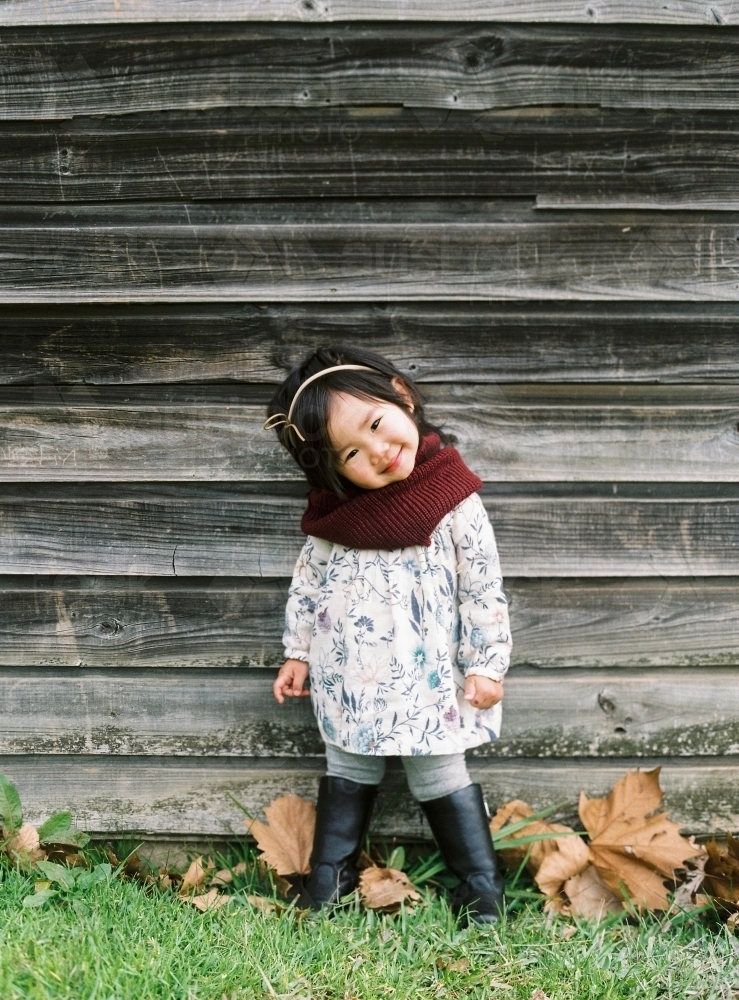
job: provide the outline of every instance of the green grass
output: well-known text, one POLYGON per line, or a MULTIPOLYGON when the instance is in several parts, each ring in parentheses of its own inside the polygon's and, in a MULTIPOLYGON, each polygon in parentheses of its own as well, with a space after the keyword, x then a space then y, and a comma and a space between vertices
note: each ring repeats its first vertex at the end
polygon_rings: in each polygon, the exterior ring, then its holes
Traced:
POLYGON ((213 1000, 270 997, 352 1000, 383 998, 503 998, 529 1000, 537 988, 553 1000, 657 1000, 695 998, 728 1000, 739 993, 739 942, 721 927, 683 918, 664 931, 658 920, 649 918, 634 925, 624 921, 601 928, 559 920, 548 922, 535 903, 519 898, 517 910, 504 925, 490 929, 458 928, 442 898, 431 899, 413 911, 386 918, 349 907, 330 918, 323 916, 300 919, 291 911, 265 915, 235 904, 203 915, 167 894, 146 890, 136 882, 115 880, 94 886, 81 906, 50 904, 41 909, 23 909, 21 899, 34 889, 34 878, 6 867, 0 869, 0 999, 75 1000, 213 1000))

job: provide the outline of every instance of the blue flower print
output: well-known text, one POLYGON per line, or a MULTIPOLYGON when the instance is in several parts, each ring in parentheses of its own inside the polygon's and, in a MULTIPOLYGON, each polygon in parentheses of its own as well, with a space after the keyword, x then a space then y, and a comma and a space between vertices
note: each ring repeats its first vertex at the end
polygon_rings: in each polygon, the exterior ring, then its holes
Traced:
POLYGON ((489 641, 487 634, 483 629, 476 625, 474 625, 471 630, 470 639, 470 644, 475 648, 483 648, 489 641))
POLYGON ((413 662, 415 666, 422 669, 426 664, 427 660, 425 651, 420 646, 414 650, 413 655, 413 662))
POLYGON ((436 670, 433 670, 428 676, 427 681, 429 688, 433 690, 439 686, 441 682, 440 676, 436 670))
POLYGON ((336 732, 335 727, 332 721, 329 718, 325 717, 321 720, 321 726, 326 736, 330 740, 334 740, 336 737, 336 732))
POLYGON ((356 622, 357 629, 363 629, 370 632, 374 631, 374 620, 366 616, 361 616, 356 622))
POLYGON ((309 597, 305 596, 300 599, 298 603, 300 607, 304 608, 308 614, 313 614, 316 608, 315 601, 309 597))
POLYGON ((371 754, 375 740, 375 734, 374 725, 370 722, 362 722, 351 736, 351 744, 354 752, 361 754, 371 754))

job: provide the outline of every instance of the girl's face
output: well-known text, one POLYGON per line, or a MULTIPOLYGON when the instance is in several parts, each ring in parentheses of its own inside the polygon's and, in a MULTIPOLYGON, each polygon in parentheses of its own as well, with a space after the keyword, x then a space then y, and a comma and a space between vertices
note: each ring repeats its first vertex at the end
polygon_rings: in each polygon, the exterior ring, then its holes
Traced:
MULTIPOLYGON (((364 489, 376 489, 407 478, 413 470, 419 442, 419 433, 415 423, 405 411, 395 404, 381 400, 369 400, 342 393, 334 393, 331 399, 328 427, 328 434, 336 455, 335 469, 353 484, 364 489)), ((398 382, 395 387, 402 393, 402 385, 398 382)))

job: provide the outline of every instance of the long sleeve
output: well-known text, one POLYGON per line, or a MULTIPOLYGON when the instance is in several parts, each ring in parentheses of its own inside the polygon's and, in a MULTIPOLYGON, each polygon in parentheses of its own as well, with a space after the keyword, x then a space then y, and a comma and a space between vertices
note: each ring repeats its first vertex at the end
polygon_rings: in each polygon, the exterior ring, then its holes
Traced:
POLYGON ((290 658, 308 661, 316 610, 316 604, 325 574, 329 557, 333 547, 331 543, 310 535, 306 540, 296 563, 289 591, 285 614, 285 627, 283 638, 286 659, 290 658))
POLYGON ((452 535, 456 551, 457 563, 459 609, 461 624, 458 664, 464 675, 480 675, 496 680, 502 680, 510 664, 511 641, 507 602, 503 591, 500 564, 492 526, 478 494, 474 494, 456 508, 452 521, 452 535))

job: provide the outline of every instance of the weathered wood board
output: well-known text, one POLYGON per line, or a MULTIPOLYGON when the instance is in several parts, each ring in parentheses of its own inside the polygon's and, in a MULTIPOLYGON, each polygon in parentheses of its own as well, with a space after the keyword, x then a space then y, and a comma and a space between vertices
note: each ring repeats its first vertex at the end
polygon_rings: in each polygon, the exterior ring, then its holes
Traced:
MULTIPOLYGON (((739 390, 727 387, 573 386, 426 386, 429 419, 453 434, 465 459, 485 482, 574 481, 739 481, 739 390)), ((241 402, 237 391, 216 387, 197 404, 189 387, 91 390, 87 386, 56 390, 56 400, 43 385, 27 390, 0 390, 0 480, 7 482, 74 481, 305 481, 300 469, 271 432, 262 430, 266 407, 241 402)))
MULTIPOLYGON (((101 671, 37 668, 30 670, 0 670, 0 754, 75 754, 210 757, 316 757, 324 752, 308 698, 289 699, 280 707, 271 696, 275 670, 189 671, 186 676, 176 671, 126 669, 101 671)), ((610 758, 719 756, 739 754, 739 666, 721 669, 629 670, 513 670, 506 681, 502 738, 473 752, 472 757, 519 758, 610 758)))
MULTIPOLYGON (((289 580, 252 578, 74 577, 66 575, 55 577, 0 577, 0 665, 7 667, 36 667, 213 669, 275 667, 282 662, 283 650, 281 641, 289 580)), ((678 667, 705 668, 739 665, 739 617, 736 597, 739 580, 729 577, 580 579, 507 577, 505 581, 514 639, 513 664, 550 668, 678 667)))
MULTIPOLYGON (((254 816, 277 795, 293 792, 315 800, 318 781, 325 769, 321 761, 297 761, 242 759, 130 758, 43 755, 35 756, 10 756, 2 759, 2 772, 16 784, 24 804, 27 821, 39 823, 54 811, 72 806, 76 823, 92 833, 133 832, 180 836, 244 837, 243 814, 230 798, 231 794, 254 816)), ((481 783, 491 809, 513 798, 523 798, 537 808, 566 803, 566 813, 573 817, 581 788, 591 795, 606 794, 630 765, 646 769, 662 765, 661 782, 666 793, 665 804, 673 817, 693 833, 739 828, 739 766, 732 757, 666 761, 641 759, 613 761, 473 761, 470 776, 481 783)), ((387 780, 376 809, 380 818, 373 832, 431 839, 418 805, 406 795, 396 800, 397 791, 405 786, 403 776, 394 772, 387 780)))
POLYGON ((445 201, 419 200, 410 203, 329 201, 314 203, 169 204, 128 207, 3 207, 0 217, 5 266, 0 273, 0 293, 6 302, 107 302, 431 299, 595 299, 699 301, 739 299, 736 272, 739 267, 738 216, 733 213, 666 215, 662 213, 536 212, 528 202, 465 199, 445 201))
MULTIPOLYGON (((297 526, 305 501, 291 496, 249 494, 244 487, 213 484, 213 488, 167 483, 127 487, 103 484, 56 488, 35 484, 0 488, 0 573, 53 574, 116 574, 283 577, 291 574, 303 539, 297 526)), ((496 533, 505 576, 667 576, 690 577, 739 575, 739 500, 706 495, 696 499, 636 499, 616 484, 607 485, 607 495, 503 496, 482 492, 496 533)))
POLYGON ((327 24, 169 25, 71 26, 59 32, 41 28, 6 28, 3 33, 3 73, 0 77, 0 117, 6 120, 68 118, 83 115, 117 115, 147 111, 276 106, 289 108, 384 104, 471 110, 546 104, 663 109, 736 109, 739 105, 739 36, 733 31, 707 31, 703 28, 623 25, 442 24, 401 22, 393 24, 327 24))
POLYGON ((240 0, 159 0, 3 0, 0 4, 0 25, 46 25, 180 21, 290 21, 327 23, 358 20, 473 21, 497 20, 530 22, 631 23, 725 26, 739 23, 739 5, 733 0, 724 0, 719 5, 705 0, 597 0, 587 5, 571 0, 522 0, 514 5, 502 1, 462 0, 454 5, 407 0, 376 0, 372 4, 346 0, 254 0, 248 4, 240 0))
POLYGON ((537 207, 633 207, 739 209, 735 179, 737 115, 732 112, 544 107, 509 108, 482 112, 395 107, 281 108, 214 109, 205 114, 182 112, 5 123, 0 154, 0 202, 108 201, 140 199, 202 200, 247 198, 537 196, 537 207))
POLYGON ((30 384, 34 403, 69 401, 70 386, 118 385, 155 384, 161 392, 173 392, 177 383, 229 383, 234 392, 251 383, 280 383, 289 367, 317 346, 363 346, 385 355, 417 381, 463 383, 618 382, 711 383, 735 380, 739 365, 739 306, 733 303, 525 302, 417 302, 388 303, 265 303, 236 305, 64 306, 5 306, 0 314, 0 385, 30 384))

